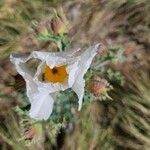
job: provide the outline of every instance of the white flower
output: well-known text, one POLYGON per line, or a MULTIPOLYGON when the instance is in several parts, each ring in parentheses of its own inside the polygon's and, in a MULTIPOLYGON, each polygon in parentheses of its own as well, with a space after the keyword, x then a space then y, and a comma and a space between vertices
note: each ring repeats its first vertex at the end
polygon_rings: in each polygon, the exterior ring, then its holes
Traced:
POLYGON ((96 55, 99 44, 92 46, 85 51, 83 52, 79 52, 80 49, 72 50, 65 52, 49 52, 33 51, 31 54, 27 55, 11 55, 10 58, 11 62, 15 64, 18 73, 22 75, 26 82, 26 85, 27 95, 29 99, 31 104, 30 115, 33 118, 39 120, 43 120, 41 119, 47 120, 52 112, 54 100, 54 95, 56 92, 63 91, 69 88, 73 88, 71 89, 77 94, 79 101, 78 100, 79 105, 78 110, 80 110, 82 105, 82 102, 84 94, 84 88, 85 84, 84 75, 87 71, 90 66, 95 55, 96 55), (27 66, 27 62, 32 59, 36 59, 40 60, 40 63, 37 68, 35 73, 27 66))

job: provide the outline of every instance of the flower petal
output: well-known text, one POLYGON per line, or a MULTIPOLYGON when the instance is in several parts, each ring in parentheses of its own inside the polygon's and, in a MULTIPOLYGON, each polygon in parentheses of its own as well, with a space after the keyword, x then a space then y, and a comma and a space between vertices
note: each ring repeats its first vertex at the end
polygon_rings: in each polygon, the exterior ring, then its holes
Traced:
POLYGON ((29 97, 30 103, 32 99, 32 97, 31 99, 33 93, 37 92, 38 90, 37 84, 34 82, 32 75, 33 74, 29 72, 31 71, 27 68, 25 63, 29 60, 30 56, 30 55, 23 56, 17 55, 11 55, 10 58, 11 62, 15 64, 16 68, 18 73, 23 76, 24 80, 26 81, 26 85, 27 95, 29 97))
POLYGON ((91 64, 93 59, 97 53, 98 48, 100 44, 96 44, 96 45, 90 47, 81 54, 81 58, 79 64, 80 67, 78 71, 78 76, 82 76, 83 77, 85 73, 86 73, 89 68, 91 64))
POLYGON ((64 56, 66 55, 71 56, 71 57, 76 55, 80 50, 80 48, 73 48, 75 49, 70 49, 66 51, 62 52, 64 56))
POLYGON ((31 58, 33 58, 29 55, 11 55, 10 57, 10 61, 15 65, 18 73, 24 77, 25 80, 25 77, 30 78, 32 78, 32 73, 27 67, 25 63, 31 58))
POLYGON ((34 59, 35 58, 39 59, 43 62, 47 62, 45 63, 51 68, 55 67, 56 66, 60 66, 65 64, 69 64, 75 62, 76 60, 76 58, 74 57, 70 57, 70 55, 66 53, 67 54, 63 53, 59 52, 61 53, 56 52, 58 53, 46 52, 34 51, 32 54, 34 59))
POLYGON ((45 119, 46 121, 50 115, 52 111, 53 105, 53 98, 48 94, 51 92, 43 88, 45 87, 38 86, 38 82, 35 81, 33 77, 30 73, 25 63, 31 58, 32 58, 32 55, 28 55, 26 56, 20 56, 22 57, 15 56, 11 56, 10 60, 14 63, 19 74, 21 74, 24 78, 26 82, 27 96, 28 96, 31 103, 31 105, 30 116, 35 119, 40 120, 45 119))
POLYGON ((82 77, 79 77, 76 81, 72 87, 73 91, 77 94, 79 100, 78 101, 79 107, 78 105, 78 110, 81 110, 84 93, 85 81, 82 77))
POLYGON ((72 87, 72 88, 78 96, 79 102, 78 100, 79 105, 78 110, 81 110, 82 104, 84 93, 85 82, 84 77, 83 79, 85 73, 86 73, 90 66, 94 57, 97 53, 97 50, 100 44, 95 44, 97 45, 92 46, 86 50, 86 51, 81 54, 80 62, 79 63, 79 67, 77 73, 76 79, 72 87))
POLYGON ((30 116, 35 119, 38 120, 47 120, 52 112, 53 106, 54 101, 51 95, 50 95, 46 92, 40 92, 42 91, 39 92, 34 94, 33 98, 32 96, 33 99, 31 103, 30 116))
POLYGON ((72 86, 74 83, 76 79, 77 73, 79 66, 79 61, 77 60, 78 61, 70 65, 68 65, 67 70, 68 75, 69 73, 68 82, 68 86, 71 87, 72 87, 72 86))

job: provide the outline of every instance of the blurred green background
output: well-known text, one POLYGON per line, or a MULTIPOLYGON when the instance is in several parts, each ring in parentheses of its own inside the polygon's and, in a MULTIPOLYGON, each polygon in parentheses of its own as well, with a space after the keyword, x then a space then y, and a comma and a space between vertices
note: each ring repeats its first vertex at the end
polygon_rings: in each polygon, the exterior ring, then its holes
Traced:
MULTIPOLYGON (((150 150, 150 144, 150 73, 150 50, 150 0, 63 0, 0 0, 0 149, 13 149, 17 150, 26 149, 46 149, 81 150, 142 150, 150 150), (21 137, 21 129, 18 116, 14 110, 16 105, 22 105, 23 98, 19 91, 13 88, 11 85, 15 80, 14 76, 16 73, 15 67, 9 62, 9 55, 12 53, 23 53, 30 52, 34 50, 46 49, 47 51, 51 51, 52 46, 48 46, 42 43, 37 41, 36 29, 36 22, 50 19, 52 16, 52 8, 58 8, 62 7, 67 18, 69 34, 73 39, 70 47, 83 46, 88 46, 100 42, 106 51, 110 48, 117 47, 123 49, 126 57, 124 62, 109 66, 112 70, 119 71, 124 75, 126 81, 124 86, 120 86, 114 82, 112 82, 115 89, 112 93, 113 101, 97 102, 90 104, 80 112, 75 111, 74 116, 78 122, 70 133, 67 129, 59 132, 56 128, 53 138, 55 139, 46 138, 38 144, 34 144, 27 146, 17 140, 21 137), (56 141, 54 144, 52 140, 56 141)), ((53 132, 51 126, 43 129, 45 134, 49 132, 53 132)))

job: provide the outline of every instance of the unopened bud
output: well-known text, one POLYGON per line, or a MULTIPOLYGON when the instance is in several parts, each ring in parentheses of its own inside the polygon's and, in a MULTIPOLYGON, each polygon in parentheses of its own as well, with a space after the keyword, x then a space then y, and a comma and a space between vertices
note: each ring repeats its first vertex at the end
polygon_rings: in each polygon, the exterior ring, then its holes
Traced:
POLYGON ((101 79, 99 80, 95 80, 91 82, 90 87, 90 91, 94 96, 96 98, 100 99, 100 100, 108 98, 111 99, 108 95, 108 93, 107 92, 112 89, 112 85, 111 87, 108 82, 106 81, 108 80, 101 79))
POLYGON ((64 34, 66 30, 66 27, 64 21, 63 22, 62 18, 58 17, 54 18, 51 20, 51 28, 54 34, 64 34))

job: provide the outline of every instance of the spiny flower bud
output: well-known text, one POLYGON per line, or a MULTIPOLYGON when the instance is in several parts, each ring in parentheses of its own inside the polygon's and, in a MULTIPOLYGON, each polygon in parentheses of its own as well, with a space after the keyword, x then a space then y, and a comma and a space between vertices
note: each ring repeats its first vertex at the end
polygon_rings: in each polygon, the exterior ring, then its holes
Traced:
POLYGON ((93 97, 97 98, 101 100, 105 100, 107 98, 111 99, 111 96, 110 98, 107 92, 111 90, 112 89, 112 85, 111 87, 110 84, 106 81, 108 80, 102 79, 98 80, 95 80, 91 82, 90 87, 90 92, 95 96, 93 97))
POLYGON ((54 18, 51 20, 51 28, 54 34, 64 34, 66 30, 66 27, 64 22, 62 18, 58 16, 54 18))

